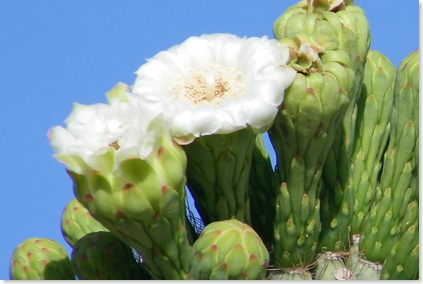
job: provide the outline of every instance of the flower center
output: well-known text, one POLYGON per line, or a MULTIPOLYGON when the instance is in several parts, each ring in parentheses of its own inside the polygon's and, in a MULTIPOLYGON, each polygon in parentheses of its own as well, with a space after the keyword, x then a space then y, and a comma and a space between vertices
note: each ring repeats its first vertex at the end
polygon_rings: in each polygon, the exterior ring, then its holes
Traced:
POLYGON ((213 64, 205 67, 195 69, 185 75, 180 77, 175 84, 170 87, 170 97, 175 100, 183 100, 188 102, 194 107, 200 105, 206 105, 219 106, 225 99, 242 96, 244 86, 244 74, 237 69, 224 66, 220 64, 213 64))

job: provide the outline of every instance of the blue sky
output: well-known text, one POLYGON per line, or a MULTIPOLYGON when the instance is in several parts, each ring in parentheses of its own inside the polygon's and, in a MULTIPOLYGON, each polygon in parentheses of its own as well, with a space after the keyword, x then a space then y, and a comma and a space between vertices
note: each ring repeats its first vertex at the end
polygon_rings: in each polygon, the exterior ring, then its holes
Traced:
MULTIPOLYGON (((226 32, 242 36, 272 36, 272 26, 275 19, 298 0, 230 0, 201 1, 173 0, 140 1, 120 0, 26 1, 4 0, 0 2, 0 131, 1 135, 0 184, 2 206, 0 212, 0 279, 8 279, 9 261, 14 248, 25 239, 32 237, 42 237, 55 239, 69 249, 60 232, 60 219, 63 208, 73 196, 71 181, 65 172, 64 167, 53 158, 46 134, 49 128, 63 122, 70 112, 74 101, 86 104, 105 102, 105 93, 119 81, 132 85, 135 78, 134 73, 145 60, 158 52, 181 42, 190 36, 206 33, 226 32)), ((416 1, 356 0, 355 3, 364 9, 370 23, 373 36, 371 48, 382 51, 397 67, 404 57, 419 47, 419 5, 416 1)))

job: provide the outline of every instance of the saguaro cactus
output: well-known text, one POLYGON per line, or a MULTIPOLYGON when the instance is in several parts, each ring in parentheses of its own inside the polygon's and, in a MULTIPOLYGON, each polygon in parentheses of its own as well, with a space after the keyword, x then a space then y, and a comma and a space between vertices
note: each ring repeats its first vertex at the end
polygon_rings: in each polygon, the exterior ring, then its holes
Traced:
POLYGON ((282 13, 273 26, 274 38, 242 38, 227 34, 214 34, 190 37, 181 44, 160 52, 139 68, 135 82, 131 88, 121 82, 107 94, 107 102, 90 105, 75 104, 64 126, 55 126, 48 132, 55 159, 64 164, 73 184, 74 196, 62 213, 61 228, 63 237, 72 249, 71 261, 58 241, 32 237, 15 248, 10 265, 10 279, 37 280, 105 280, 341 280, 418 279, 419 275, 419 50, 415 51, 405 58, 397 70, 381 52, 369 50, 370 32, 365 13, 351 0, 302 0, 282 13), (186 189, 191 190, 199 215, 194 218, 186 199, 186 189), (267 151, 261 134, 269 134, 272 148, 267 151), (276 153, 276 168, 270 161, 271 149, 276 153))

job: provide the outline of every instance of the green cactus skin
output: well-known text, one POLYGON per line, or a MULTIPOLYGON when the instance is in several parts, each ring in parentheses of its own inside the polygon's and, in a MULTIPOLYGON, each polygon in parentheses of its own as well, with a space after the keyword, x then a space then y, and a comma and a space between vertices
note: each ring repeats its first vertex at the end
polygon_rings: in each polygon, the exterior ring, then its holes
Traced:
MULTIPOLYGON (((339 237, 348 242, 348 225, 352 213, 353 199, 350 193, 342 194, 335 185, 336 179, 326 182, 326 194, 322 195, 324 208, 320 208, 320 192, 322 185, 322 170, 335 137, 339 137, 338 127, 346 114, 354 109, 351 105, 358 95, 362 75, 364 60, 370 43, 366 18, 355 16, 356 10, 348 13, 346 5, 331 9, 332 1, 303 1, 289 8, 274 24, 275 38, 291 47, 291 66, 298 71, 297 76, 291 86, 286 90, 284 101, 275 122, 269 132, 272 143, 278 155, 278 173, 281 185, 277 200, 274 253, 277 266, 286 267, 307 265, 313 260, 318 246, 321 251, 331 250, 333 246, 339 244, 339 237), (330 205, 335 202, 341 205, 332 210, 330 205), (321 226, 324 237, 318 243, 321 226), (338 190, 335 201, 329 198, 338 190), (356 31, 360 24, 363 31, 356 31)), ((331 152, 331 158, 335 161, 336 156, 331 152)), ((331 169, 332 176, 336 171, 336 167, 331 169)))
POLYGON ((407 211, 403 220, 404 228, 402 228, 400 235, 397 239, 396 243, 392 246, 390 253, 387 256, 382 268, 381 277, 382 280, 417 280, 419 276, 419 222, 418 218, 419 208, 418 200, 413 200, 408 206, 407 211))
POLYGON ((187 171, 187 184, 196 202, 196 207, 205 224, 220 220, 225 220, 235 217, 243 222, 250 223, 250 211, 248 193, 249 177, 252 155, 252 151, 256 135, 248 128, 227 134, 217 134, 199 137, 190 144, 183 146, 188 158, 187 171))
POLYGON ((253 149, 252 164, 249 177, 250 183, 249 195, 251 211, 251 221, 253 229, 257 232, 266 246, 273 244, 273 229, 276 206, 276 193, 278 189, 276 175, 272 167, 269 155, 265 148, 263 137, 258 135, 253 149))
POLYGON ((72 247, 73 247, 78 240, 85 235, 92 232, 103 231, 108 231, 103 225, 93 218, 87 209, 75 198, 74 198, 69 201, 67 205, 64 209, 62 214, 61 227, 62 234, 67 243, 72 247))
POLYGON ((44 238, 31 238, 27 239, 17 246, 13 253, 10 266, 10 280, 75 280, 70 261, 66 251, 59 243, 53 240, 44 238))
POLYGON ((262 280, 265 278, 266 270, 269 260, 269 254, 257 233, 250 227, 246 224, 234 219, 214 222, 206 226, 200 236, 194 244, 192 254, 191 262, 190 279, 197 280, 262 280))
POLYGON ((87 234, 77 241, 74 247, 71 257, 71 262, 72 268, 79 280, 126 280, 149 279, 148 275, 144 269, 136 262, 131 248, 126 245, 118 238, 111 233, 99 231, 87 234))
MULTIPOLYGON (((307 263, 313 259, 316 248, 317 237, 320 230, 319 203, 318 194, 320 187, 321 168, 333 139, 335 130, 345 111, 348 100, 334 75, 328 72, 322 73, 298 74, 292 85, 286 90, 284 102, 274 124, 269 132, 272 143, 277 153, 278 172, 281 183, 280 190, 278 194, 275 220, 275 258, 279 265, 286 267, 307 263)), ((347 72, 339 73, 347 77, 347 72)))
MULTIPOLYGON (((367 217, 364 221, 360 244, 360 248, 364 253, 367 260, 374 262, 383 263, 390 253, 394 245, 407 229, 407 223, 403 220, 409 204, 417 197, 418 185, 418 157, 414 154, 418 143, 419 131, 418 127, 419 87, 418 75, 419 69, 419 51, 417 50, 404 59, 397 71, 395 82, 394 97, 389 144, 384 156, 381 176, 376 199, 367 217)), ((412 241, 404 244, 403 250, 411 251, 416 246, 412 241)))
POLYGON ((358 101, 356 131, 356 136, 354 142, 354 148, 352 158, 352 184, 355 198, 353 218, 351 228, 351 234, 359 234, 361 231, 361 226, 364 218, 368 213, 376 195, 376 188, 382 165, 382 156, 388 141, 390 130, 390 119, 392 111, 394 85, 396 69, 386 56, 376 50, 371 50, 368 54, 364 73, 363 86, 360 97, 358 101))
POLYGON ((105 176, 96 171, 88 171, 83 175, 68 171, 74 183, 74 194, 82 205, 104 226, 129 246, 135 249, 141 254, 149 274, 155 279, 185 279, 189 269, 189 259, 190 251, 185 222, 186 218, 185 203, 185 179, 186 157, 182 149, 174 143, 169 135, 163 135, 160 142, 160 147, 145 160, 136 158, 122 161, 117 169, 105 176))

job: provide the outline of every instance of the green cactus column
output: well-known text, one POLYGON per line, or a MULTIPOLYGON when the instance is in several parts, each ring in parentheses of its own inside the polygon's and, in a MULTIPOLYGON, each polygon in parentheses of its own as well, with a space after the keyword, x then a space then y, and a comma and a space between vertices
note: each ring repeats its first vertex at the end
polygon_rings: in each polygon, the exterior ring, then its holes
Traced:
POLYGON ((271 140, 277 154, 277 163, 280 186, 276 202, 275 237, 273 253, 276 263, 279 267, 297 270, 298 266, 307 267, 314 260, 321 226, 319 194, 322 184, 321 178, 323 167, 329 150, 332 145, 337 129, 347 111, 350 100, 356 96, 357 73, 358 35, 345 25, 338 14, 343 10, 342 6, 332 7, 329 1, 302 1, 287 9, 274 25, 274 32, 277 39, 291 47, 291 65, 298 73, 293 83, 286 91, 284 101, 275 122, 269 132, 271 140))
MULTIPOLYGON (((408 226, 414 222, 409 218, 405 219, 408 215, 409 208, 413 202, 418 200, 418 158, 417 154, 419 135, 418 121, 419 115, 419 50, 416 50, 404 59, 397 71, 395 83, 393 109, 391 121, 391 130, 388 147, 384 155, 382 171, 376 199, 364 223, 361 236, 360 248, 364 253, 365 259, 382 264, 392 252, 394 246, 402 236, 409 239, 407 230, 416 231, 416 225, 408 226)), ((409 241, 401 244, 402 252, 407 251, 411 252, 416 248, 416 241, 409 241)), ((413 275, 418 262, 402 268, 413 272, 401 272, 405 275, 413 275)))
POLYGON ((353 152, 351 160, 351 168, 350 172, 352 180, 351 187, 354 193, 354 208, 351 225, 352 243, 346 262, 346 266, 353 274, 356 280, 379 280, 381 272, 382 265, 367 261, 362 258, 363 254, 359 249, 359 242, 363 221, 369 212, 370 208, 376 197, 378 182, 382 166, 382 157, 385 150, 390 132, 391 125, 390 120, 392 111, 394 86, 396 69, 387 57, 378 51, 374 50, 369 50, 366 61, 362 87, 360 96, 357 102, 356 132, 353 147, 353 152))
POLYGON ((376 189, 382 166, 382 156, 386 147, 391 127, 390 119, 392 111, 394 85, 396 69, 386 56, 375 50, 370 50, 367 57, 364 74, 363 85, 360 97, 357 103, 357 115, 356 132, 351 166, 352 178, 352 184, 355 202, 351 230, 351 234, 360 234, 362 223, 365 217, 368 213, 376 195, 376 189))
POLYGON ((31 238, 27 239, 17 246, 13 253, 10 266, 10 279, 15 280, 75 280, 70 261, 66 251, 59 243, 53 240, 44 238, 31 238))
POLYGON ((346 7, 336 13, 337 17, 331 17, 330 21, 336 24, 338 30, 342 30, 346 28, 354 34, 355 41, 344 40, 340 40, 340 48, 345 51, 350 55, 352 69, 354 69, 355 79, 348 96, 350 101, 344 117, 339 128, 337 130, 332 147, 329 151, 322 173, 323 185, 321 193, 321 210, 322 230, 319 237, 318 251, 323 252, 342 252, 348 250, 350 243, 350 237, 351 223, 354 207, 354 191, 352 185, 352 181, 351 160, 355 138, 357 111, 358 113, 357 101, 361 92, 362 83, 364 72, 364 68, 371 39, 369 24, 363 11, 360 7, 351 5, 353 3, 346 3, 346 7))
POLYGON ((197 138, 191 143, 183 147, 187 155, 188 162, 187 171, 187 184, 195 200, 197 208, 205 224, 219 220, 225 220, 234 216, 239 220, 250 223, 250 212, 248 192, 249 176, 251 164, 254 141, 256 136, 251 129, 247 128, 232 133, 208 135, 197 138))

